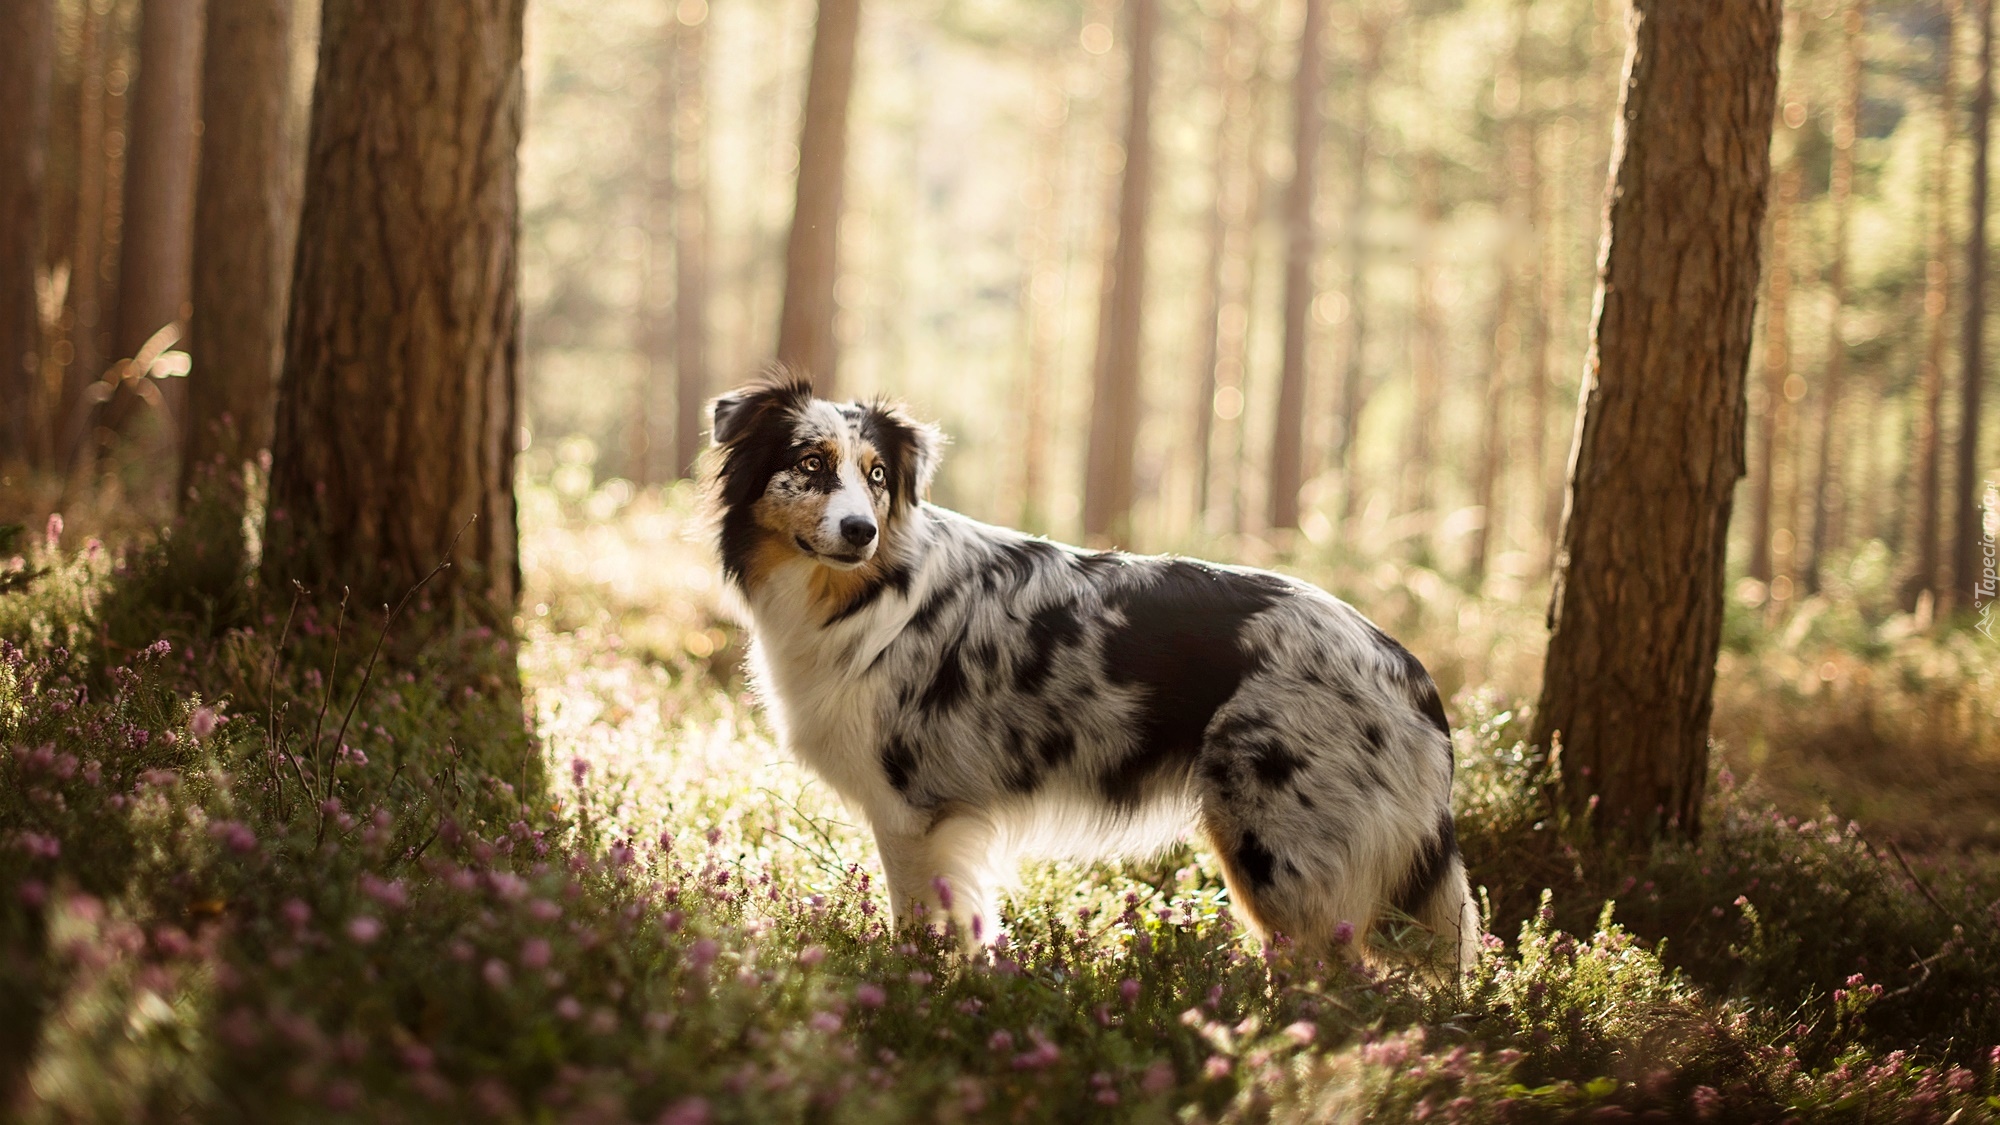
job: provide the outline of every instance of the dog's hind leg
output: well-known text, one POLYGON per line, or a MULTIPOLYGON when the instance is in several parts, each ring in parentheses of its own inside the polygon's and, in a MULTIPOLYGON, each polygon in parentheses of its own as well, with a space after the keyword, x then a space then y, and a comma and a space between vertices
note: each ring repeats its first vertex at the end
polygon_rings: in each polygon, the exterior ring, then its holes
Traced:
POLYGON ((987 818, 967 814, 941 816, 920 834, 897 834, 878 827, 875 834, 890 892, 892 916, 897 927, 943 921, 953 926, 968 951, 975 951, 997 937, 996 884, 996 829, 987 818))

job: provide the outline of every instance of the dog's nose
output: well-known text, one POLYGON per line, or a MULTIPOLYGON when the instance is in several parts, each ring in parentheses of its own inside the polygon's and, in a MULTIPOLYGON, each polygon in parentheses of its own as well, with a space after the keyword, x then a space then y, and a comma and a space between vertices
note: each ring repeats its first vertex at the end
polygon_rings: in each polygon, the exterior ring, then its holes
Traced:
POLYGON ((878 531, 873 521, 863 516, 847 516, 841 520, 840 529, 843 539, 850 545, 857 548, 865 546, 874 540, 878 531))

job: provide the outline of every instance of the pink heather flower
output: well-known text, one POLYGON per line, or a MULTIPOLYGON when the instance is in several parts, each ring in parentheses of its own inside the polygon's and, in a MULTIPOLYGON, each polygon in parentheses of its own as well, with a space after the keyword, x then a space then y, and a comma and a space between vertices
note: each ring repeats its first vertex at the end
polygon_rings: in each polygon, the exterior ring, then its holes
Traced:
POLYGON ((699 1097, 689 1097, 676 1102, 663 1111, 656 1125, 707 1125, 710 1120, 710 1107, 706 1099, 699 1097))
POLYGON ((519 962, 525 970, 539 970, 547 967, 551 960, 552 952, 549 942, 540 938, 532 938, 524 943, 519 955, 519 962))
POLYGON ((1030 1030, 1029 1036, 1033 1044, 1031 1049, 1015 1057, 1012 1061, 1013 1068, 1019 1070, 1038 1070, 1052 1065, 1060 1059, 1060 1049, 1038 1030, 1030 1030))
POLYGON ((303 928, 310 921, 311 911, 309 906, 297 898, 287 900, 280 908, 280 915, 287 924, 295 930, 303 928))
POLYGON ((907 978, 910 983, 921 987, 930 984, 934 978, 929 972, 922 970, 914 970, 909 973, 907 978))
POLYGON ((574 784, 578 787, 582 787, 587 773, 590 767, 590 763, 582 757, 572 759, 571 770, 574 784))
POLYGON ((1233 1068, 1233 1062, 1223 1055, 1211 1055, 1203 1065, 1203 1074, 1206 1079, 1217 1080, 1227 1077, 1233 1068))
POLYGON ((18 898, 23 905, 31 909, 40 907, 46 899, 47 892, 44 884, 38 880, 31 879, 21 882, 17 889, 18 898))
POLYGON ((1135 1003, 1141 994, 1141 986, 1137 979, 1128 979, 1122 980, 1119 986, 1119 993, 1124 1002, 1128 1005, 1135 1003))
POLYGON ((1352 924, 1343 920, 1335 926, 1334 941, 1336 945, 1345 945, 1351 943, 1355 932, 1352 924))
POLYGON ((393 909, 400 909, 407 905, 408 899, 407 891, 400 880, 384 881, 370 874, 365 874, 361 877, 360 885, 363 892, 380 903, 393 909))
POLYGON ((41 858, 54 859, 60 856, 61 848, 60 842, 53 837, 33 832, 23 832, 20 836, 21 846, 31 858, 41 858))
POLYGON ((833 1012, 821 1011, 815 1013, 808 1019, 807 1024, 813 1030, 829 1034, 839 1031, 842 1025, 841 1017, 833 1012))
POLYGON ((205 740, 213 733, 218 723, 215 711, 207 706, 195 709, 190 719, 190 731, 197 740, 205 740))
POLYGON ((482 975, 488 985, 496 989, 503 989, 509 984, 510 974, 507 965, 498 958, 491 958, 485 964, 482 971, 482 975))
POLYGON ((687 951, 686 958, 690 967, 696 971, 705 971, 715 960, 719 953, 719 946, 713 939, 703 938, 693 943, 687 951))
POLYGON ((989 1051, 996 1054, 1010 1052, 1015 1042, 1013 1035, 1009 1031, 1002 1029, 994 1032, 989 1038, 987 1044, 989 1051))
POLYGON ((934 878, 933 887, 942 909, 949 912, 953 905, 953 895, 950 883, 948 879, 941 875, 934 878))
POLYGON ((1292 1023, 1283 1029, 1283 1034, 1302 1047, 1311 1044, 1316 1038, 1318 1029, 1313 1023, 1303 1020, 1292 1023))
POLYGON ((63 518, 60 513, 51 513, 47 520, 45 532, 45 542, 47 549, 54 550, 58 548, 64 525, 63 518))
POLYGON ((555 1010, 558 1016, 567 1021, 574 1021, 582 1015, 582 1006, 573 996, 565 996, 558 1000, 555 1006, 555 1010))
POLYGON ((1703 1120, 1711 1119, 1718 1114, 1722 1107, 1722 1097, 1714 1087, 1702 1085, 1696 1087, 1691 1096, 1691 1103, 1697 1118, 1703 1120))
POLYGON ((1140 1080, 1141 1092, 1150 1097, 1160 1095, 1171 1089, 1175 1081, 1175 1074, 1171 1064, 1163 1060, 1158 1060, 1149 1065, 1140 1080))
POLYGON ((401 1059, 408 1068, 419 1071, 427 1070, 434 1064, 434 1054, 425 1044, 412 1042, 404 1046, 401 1051, 401 1059))
POLYGON ((874 1008, 881 1007, 887 999, 885 991, 880 987, 872 983, 864 982, 856 986, 854 993, 854 1000, 863 1007, 874 1008))
POLYGON ((798 963, 803 966, 810 967, 820 964, 826 956, 826 951, 821 945, 813 944, 800 951, 797 957, 798 963))
POLYGON ((562 916, 562 910, 558 905, 546 899, 537 899, 530 903, 528 910, 531 916, 541 922, 553 922, 562 916))
POLYGON ((383 930, 383 924, 377 919, 366 914, 354 918, 347 924, 347 932, 350 938, 360 944, 367 945, 379 938, 383 930))
POLYGON ((679 931, 685 919, 680 911, 669 911, 661 917, 661 927, 664 932, 671 934, 679 931))

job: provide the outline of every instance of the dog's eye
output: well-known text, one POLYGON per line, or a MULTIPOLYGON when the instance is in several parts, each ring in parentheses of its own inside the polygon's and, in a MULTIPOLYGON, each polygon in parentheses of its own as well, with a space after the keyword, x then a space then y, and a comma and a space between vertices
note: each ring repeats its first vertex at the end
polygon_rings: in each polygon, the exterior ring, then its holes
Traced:
POLYGON ((802 459, 798 465, 800 471, 810 474, 817 474, 823 470, 824 464, 822 457, 815 455, 811 455, 802 459))
POLYGON ((886 472, 884 467, 878 464, 871 468, 869 474, 869 480, 874 484, 879 486, 886 484, 886 472))

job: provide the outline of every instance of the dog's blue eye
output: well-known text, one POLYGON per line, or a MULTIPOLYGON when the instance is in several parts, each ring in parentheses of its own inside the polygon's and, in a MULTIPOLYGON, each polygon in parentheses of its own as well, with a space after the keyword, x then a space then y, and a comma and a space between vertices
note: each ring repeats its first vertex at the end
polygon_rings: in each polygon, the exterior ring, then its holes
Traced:
POLYGON ((884 467, 877 465, 870 469, 869 477, 870 481, 877 485, 883 485, 886 481, 886 473, 884 467))
POLYGON ((798 466, 801 471, 808 473, 816 473, 821 472, 824 464, 821 457, 815 455, 804 458, 798 466))

